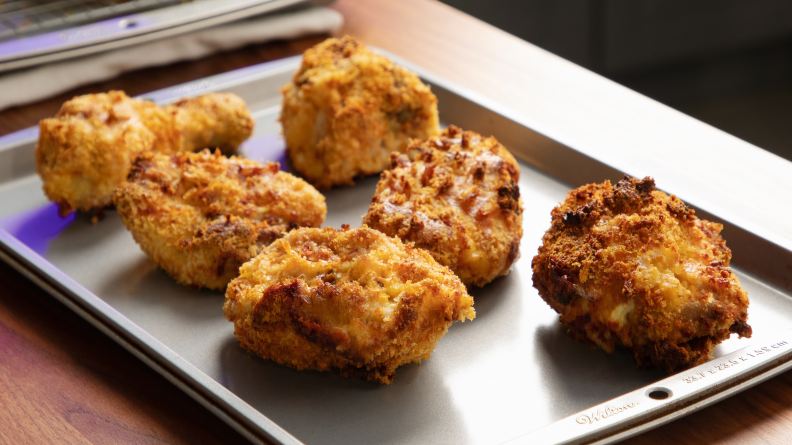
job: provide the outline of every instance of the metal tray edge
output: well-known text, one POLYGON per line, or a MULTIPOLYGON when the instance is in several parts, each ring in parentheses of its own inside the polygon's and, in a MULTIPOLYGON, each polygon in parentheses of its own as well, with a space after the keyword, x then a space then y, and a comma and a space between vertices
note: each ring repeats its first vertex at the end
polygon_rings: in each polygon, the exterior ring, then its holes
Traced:
POLYGON ((573 444, 590 443, 603 444, 614 443, 645 432, 716 403, 754 386, 792 368, 792 329, 765 339, 731 353, 590 408, 507 442, 511 445, 524 444, 573 444), (648 394, 658 390, 669 395, 666 399, 656 400, 648 394), (558 443, 557 438, 563 434, 571 437, 558 443), (701 384, 706 379, 709 383, 701 384))
POLYGON ((157 372, 252 442, 259 443, 298 444, 302 443, 264 415, 195 367, 102 300, 61 272, 46 260, 0 228, 0 259, 25 276, 157 372))

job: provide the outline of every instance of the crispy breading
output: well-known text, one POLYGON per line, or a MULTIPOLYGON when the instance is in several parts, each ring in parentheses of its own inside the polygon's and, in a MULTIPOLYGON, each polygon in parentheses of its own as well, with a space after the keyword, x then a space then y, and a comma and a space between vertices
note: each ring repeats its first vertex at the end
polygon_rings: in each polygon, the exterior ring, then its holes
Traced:
POLYGON ((114 189, 126 179, 136 158, 147 149, 165 154, 219 147, 230 154, 252 133, 253 121, 243 101, 233 94, 219 93, 184 100, 162 108, 150 102, 130 98, 120 90, 107 93, 79 96, 65 103, 55 117, 42 120, 39 124, 40 136, 35 151, 37 170, 43 182, 43 189, 47 197, 59 205, 61 213, 65 215, 74 210, 86 211, 111 205, 114 189))
POLYGON ((560 319, 574 338, 597 345, 609 353, 618 347, 631 350, 639 367, 662 367, 671 373, 711 360, 714 347, 735 332, 741 337, 750 337, 752 331, 747 322, 748 297, 730 268, 731 252, 720 235, 722 225, 698 219, 687 205, 676 197, 655 189, 654 180, 647 177, 642 180, 626 177, 613 187, 610 182, 591 184, 570 191, 565 201, 552 210, 552 225, 543 238, 543 244, 532 261, 534 285, 544 300, 561 315, 560 319))
POLYGON ((179 152, 192 152, 206 148, 213 149, 218 148, 226 155, 235 154, 238 148, 253 132, 254 122, 244 101, 237 95, 230 93, 213 93, 191 98, 186 98, 164 108, 173 118, 173 125, 179 135, 179 152))
POLYGON ((297 369, 338 370, 343 376, 369 380, 385 384, 391 384, 398 366, 428 358, 453 321, 475 318, 473 301, 460 281, 449 269, 438 264, 424 251, 368 228, 350 229, 346 226, 341 231, 330 228, 294 230, 264 249, 261 254, 241 267, 240 276, 228 285, 223 313, 234 325, 235 334, 243 347, 260 356, 297 369))
POLYGON ((280 118, 289 156, 295 169, 318 188, 328 188, 334 185, 352 184, 355 177, 379 173, 389 166, 389 156, 392 151, 404 151, 410 138, 425 139, 439 133, 437 99, 428 86, 424 85, 414 73, 395 65, 388 59, 367 49, 353 38, 347 36, 340 39, 331 38, 306 51, 300 69, 294 74, 293 81, 281 89, 284 99, 280 118))
POLYGON ((407 149, 412 153, 417 152, 415 160, 411 162, 406 154, 392 154, 392 169, 383 173, 368 212, 362 222, 390 236, 396 236, 427 250, 439 263, 447 266, 467 285, 483 286, 499 276, 506 275, 519 256, 519 247, 522 234, 522 204, 518 187, 519 167, 512 155, 493 137, 483 138, 476 133, 450 126, 440 135, 425 142, 415 141, 407 149))
POLYGON ((239 267, 259 253, 261 249, 295 227, 319 227, 324 220, 326 212, 325 198, 305 181, 280 170, 277 163, 262 164, 237 157, 224 158, 218 150, 213 154, 205 150, 199 153, 181 153, 171 157, 147 151, 138 159, 127 182, 118 188, 114 200, 119 214, 141 249, 179 283, 189 286, 223 290, 231 279, 237 276, 239 267))

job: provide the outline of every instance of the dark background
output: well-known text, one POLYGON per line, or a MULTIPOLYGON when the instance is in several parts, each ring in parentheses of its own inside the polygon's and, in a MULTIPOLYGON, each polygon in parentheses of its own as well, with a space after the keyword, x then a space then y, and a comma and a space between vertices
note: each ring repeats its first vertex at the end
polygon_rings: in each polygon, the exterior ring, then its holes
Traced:
POLYGON ((786 0, 441 0, 446 3, 508 32, 760 147, 792 160, 792 1, 786 0))

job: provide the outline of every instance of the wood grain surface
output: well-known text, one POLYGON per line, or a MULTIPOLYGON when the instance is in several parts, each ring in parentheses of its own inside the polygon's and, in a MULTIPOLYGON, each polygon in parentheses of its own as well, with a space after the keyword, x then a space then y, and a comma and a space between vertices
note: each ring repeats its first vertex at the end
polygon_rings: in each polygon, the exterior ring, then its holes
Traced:
POLYGON ((0 261, 0 444, 82 443, 189 444, 248 443, 244 438, 98 330, 4 263, 0 261))
MULTIPOLYGON (((0 262, 0 443, 244 443, 243 438, 159 375, 8 266, 0 262)), ((354 35, 367 43, 387 50, 515 109, 524 103, 518 91, 527 68, 536 58, 538 48, 433 0, 339 0, 333 7, 345 15, 346 24, 341 33, 354 35)), ((676 444, 723 443, 727 444, 792 443, 792 371, 713 406, 625 442, 638 444, 676 444)), ((261 62, 298 54, 324 38, 320 36, 256 45, 198 60, 131 72, 108 81, 82 87, 41 102, 0 112, 0 135, 35 125, 41 119, 56 113, 62 102, 75 95, 119 89, 134 95, 261 62)))

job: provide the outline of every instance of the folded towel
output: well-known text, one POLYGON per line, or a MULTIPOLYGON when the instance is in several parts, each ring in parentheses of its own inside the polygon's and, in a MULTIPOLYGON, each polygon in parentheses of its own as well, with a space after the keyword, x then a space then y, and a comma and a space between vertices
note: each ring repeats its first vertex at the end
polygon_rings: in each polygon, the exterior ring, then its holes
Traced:
POLYGON ((335 32, 343 26, 343 17, 336 11, 323 7, 314 7, 292 12, 253 18, 108 52, 44 65, 0 75, 0 110, 13 106, 35 102, 79 86, 109 79, 124 72, 152 66, 163 65, 179 61, 197 59, 213 53, 276 39, 289 39, 307 35, 335 32))

